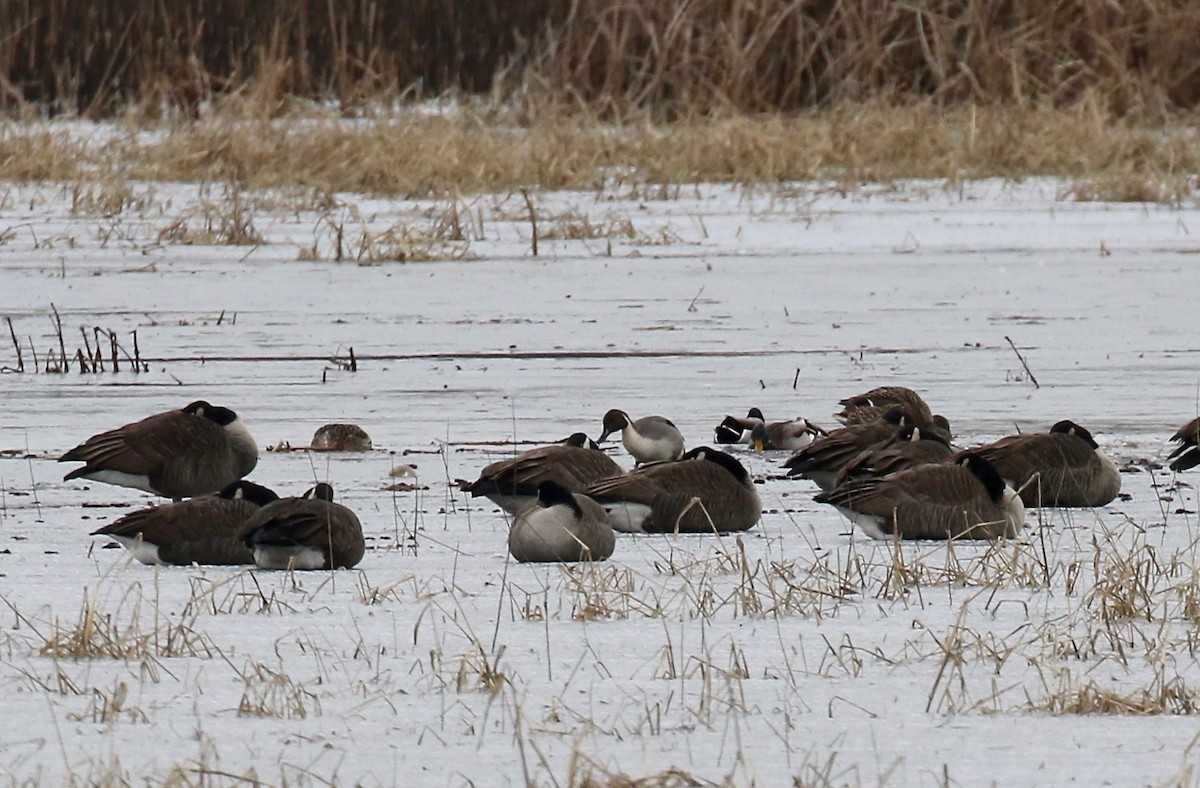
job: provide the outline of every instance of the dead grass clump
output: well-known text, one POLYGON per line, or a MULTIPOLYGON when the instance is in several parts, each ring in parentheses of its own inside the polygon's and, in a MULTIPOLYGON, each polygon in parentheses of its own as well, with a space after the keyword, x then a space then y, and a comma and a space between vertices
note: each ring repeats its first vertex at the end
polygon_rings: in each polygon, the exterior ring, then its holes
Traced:
POLYGON ((1023 710, 1059 715, 1079 714, 1134 715, 1190 715, 1200 712, 1200 692, 1188 687, 1181 675, 1167 680, 1159 669, 1148 686, 1131 690, 1100 687, 1095 680, 1080 681, 1078 677, 1068 672, 1062 674, 1060 686, 1039 699, 1031 701, 1023 710))
POLYGON ((244 685, 237 711, 238 717, 261 717, 283 719, 307 719, 311 714, 320 715, 320 708, 315 695, 281 671, 275 671, 255 661, 242 674, 244 685))
POLYGON ((254 224, 254 206, 243 190, 235 185, 226 185, 223 194, 212 200, 204 196, 197 207, 180 215, 159 231, 157 239, 159 243, 193 245, 260 245, 265 240, 254 224))
POLYGON ((218 650, 207 635, 194 629, 195 616, 179 616, 177 621, 172 621, 155 607, 146 611, 140 586, 134 584, 121 598, 112 612, 102 610, 96 593, 86 593, 77 620, 64 622, 56 618, 51 622, 47 633, 41 635, 43 642, 38 654, 57 658, 134 660, 173 657, 212 657, 218 650))

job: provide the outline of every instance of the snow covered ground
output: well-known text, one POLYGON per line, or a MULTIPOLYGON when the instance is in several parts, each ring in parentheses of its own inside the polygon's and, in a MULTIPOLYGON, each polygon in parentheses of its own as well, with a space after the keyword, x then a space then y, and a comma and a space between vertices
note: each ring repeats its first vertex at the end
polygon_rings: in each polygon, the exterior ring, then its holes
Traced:
MULTIPOLYGON (((302 194, 243 194, 222 186, 143 184, 6 184, 0 203, 0 316, 10 316, 26 371, 0 373, 0 699, 0 772, 9 783, 350 784, 575 784, 619 778, 771 785, 1199 784, 1200 590, 1195 474, 1174 480, 1161 463, 1167 436, 1200 409, 1198 210, 1070 201, 1061 182, 839 188, 815 183, 749 190, 706 186, 667 190, 615 184, 593 193, 534 194, 538 242, 522 195, 470 197, 443 203, 302 194), (507 560, 503 514, 457 493, 451 482, 518 448, 583 430, 595 436, 607 408, 672 417, 692 446, 708 442, 719 418, 758 405, 771 419, 803 415, 830 426, 837 399, 889 382, 915 387, 950 421, 962 446, 1070 418, 1087 427, 1124 470, 1124 498, 1102 509, 1033 512, 1024 538, 995 545, 879 544, 854 534, 834 510, 812 503, 813 486, 781 477, 782 456, 745 455, 767 506, 760 526, 740 537, 620 537, 613 560, 593 567, 521 566, 507 560), (370 432, 377 450, 365 456, 263 453, 252 478, 288 495, 326 478, 362 519, 370 548, 359 569, 328 574, 140 566, 87 533, 152 499, 132 490, 64 481, 55 458, 90 434, 201 398, 237 409, 261 445, 305 445, 321 423, 352 420, 370 432), (61 317, 67 356, 110 329, 123 347, 120 372, 35 373, 58 348, 51 303, 61 317), (395 464, 416 463, 417 490, 388 489, 395 464), (146 372, 130 371, 133 330, 146 372)), ((16 368, 18 352, 2 338, 0 366, 16 368)))

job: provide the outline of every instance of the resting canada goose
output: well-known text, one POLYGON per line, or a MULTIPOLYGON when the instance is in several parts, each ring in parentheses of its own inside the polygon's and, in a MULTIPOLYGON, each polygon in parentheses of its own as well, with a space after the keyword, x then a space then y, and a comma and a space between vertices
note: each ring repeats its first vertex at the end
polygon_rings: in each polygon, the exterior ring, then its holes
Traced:
POLYGON ((813 500, 833 505, 867 535, 876 539, 891 539, 894 534, 904 539, 988 539, 1017 536, 1024 524, 1024 507, 1020 498, 987 461, 972 453, 964 453, 957 463, 922 465, 887 476, 851 480, 831 491, 819 493, 813 500))
POLYGON ((832 489, 839 471, 866 449, 895 441, 901 428, 911 423, 910 418, 899 408, 891 408, 881 420, 851 425, 831 432, 795 453, 784 463, 790 476, 810 479, 824 490, 832 489))
POLYGON ((282 498, 261 508, 244 523, 238 535, 253 554, 255 564, 262 569, 292 569, 299 570, 351 568, 359 563, 365 552, 365 541, 359 520, 351 510, 333 501, 333 489, 328 483, 319 483, 300 498, 282 498))
POLYGON ((317 429, 309 446, 310 450, 325 452, 361 452, 372 451, 372 442, 368 434, 359 425, 344 423, 330 423, 317 429))
POLYGON ((671 421, 661 416, 647 416, 633 421, 624 411, 613 409, 606 413, 603 420, 603 431, 596 443, 602 443, 614 432, 620 431, 622 435, 622 442, 629 454, 635 458, 635 465, 680 459, 684 451, 684 441, 681 433, 671 421))
POLYGON ((895 442, 866 449, 841 468, 834 482, 835 488, 850 479, 874 476, 883 476, 916 466, 949 461, 953 456, 953 450, 941 433, 922 429, 914 425, 907 425, 898 431, 895 442))
POLYGON ((780 421, 761 423, 751 429, 751 443, 756 451, 773 450, 784 450, 795 451, 810 445, 818 437, 828 434, 824 429, 801 418, 788 421, 780 421))
POLYGON ((457 480, 461 490, 468 492, 474 497, 485 496, 512 515, 518 514, 538 496, 539 485, 546 480, 553 481, 569 492, 581 492, 590 482, 624 473, 623 469, 583 433, 575 433, 561 442, 528 450, 512 458, 492 463, 483 469, 478 479, 472 482, 457 480))
POLYGON ((1008 436, 988 445, 969 450, 990 462, 1004 479, 1022 491, 1021 496, 1027 506, 1068 507, 1096 507, 1106 505, 1116 497, 1121 487, 1120 475, 1115 465, 1099 448, 1089 431, 1073 422, 1065 420, 1054 424, 1049 433, 1008 436))
POLYGON ((751 444, 751 433, 754 428, 764 423, 764 418, 760 409, 752 406, 745 417, 727 415, 714 429, 715 442, 719 444, 751 444))
POLYGON ((865 393, 843 399, 839 402, 844 409, 835 416, 848 425, 879 420, 890 408, 899 407, 917 426, 925 426, 933 423, 933 416, 928 406, 920 395, 911 389, 899 386, 886 386, 875 388, 865 393))
POLYGON ((587 496, 570 492, 553 480, 545 480, 539 484, 537 498, 517 515, 509 531, 508 542, 510 554, 519 562, 567 562, 604 560, 612 555, 615 545, 615 535, 603 508, 587 496))
POLYGON ((692 449, 678 461, 652 464, 625 475, 595 482, 584 491, 605 509, 613 529, 623 532, 679 532, 704 533, 744 531, 754 526, 761 517, 761 502, 753 481, 740 462, 731 455, 705 446, 692 449))
POLYGON ((233 565, 254 563, 253 555, 237 536, 242 525, 263 506, 279 499, 273 491, 245 480, 240 480, 229 485, 219 493, 135 511, 91 533, 110 537, 124 547, 142 564, 205 565, 233 565))
POLYGON ((1177 473, 1200 465, 1200 416, 1182 427, 1172 436, 1171 441, 1180 444, 1169 454, 1169 459, 1173 460, 1170 464, 1170 468, 1177 473))
POLYGON ((181 409, 161 413, 92 437, 63 455, 58 461, 84 461, 86 465, 67 474, 63 481, 79 478, 134 488, 176 500, 218 491, 251 472, 257 464, 257 446, 236 413, 229 409, 198 400, 181 409))

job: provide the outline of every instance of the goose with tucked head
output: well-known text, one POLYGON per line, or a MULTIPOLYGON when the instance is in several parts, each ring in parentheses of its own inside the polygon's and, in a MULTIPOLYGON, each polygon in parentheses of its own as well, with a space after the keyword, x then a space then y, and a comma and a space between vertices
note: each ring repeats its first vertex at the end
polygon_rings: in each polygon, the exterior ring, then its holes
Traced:
POLYGON ((245 522, 239 532, 238 537, 253 554, 255 564, 261 569, 284 569, 305 570, 351 568, 360 562, 365 552, 365 541, 359 520, 352 510, 333 502, 333 487, 327 483, 319 483, 302 497, 282 498, 263 507, 245 522))
POLYGON ((185 501, 161 505, 132 512, 93 532, 92 536, 107 536, 128 550, 136 560, 148 565, 237 565, 254 563, 253 555, 238 537, 241 526, 262 507, 278 500, 278 496, 269 489, 245 480, 240 480, 229 485, 218 494, 195 497, 185 501))
POLYGON ((59 458, 59 462, 82 461, 85 465, 68 473, 63 480, 83 479, 133 488, 177 500, 218 491, 250 473, 256 466, 258 455, 256 444, 235 411, 197 400, 179 410, 167 411, 92 437, 59 458))
POLYGON ((833 490, 816 494, 815 501, 832 505, 867 535, 876 539, 989 539, 1016 537, 1024 526, 1024 505, 1015 491, 1007 485, 991 464, 976 454, 964 453, 956 463, 922 465, 885 476, 851 480, 833 490))
POLYGON ((553 480, 546 480, 539 483, 537 499, 517 515, 509 531, 508 544, 510 553, 518 562, 559 562, 602 561, 611 556, 615 547, 615 535, 604 510, 589 497, 569 491, 553 480))
POLYGON ((784 465, 790 476, 809 479, 825 490, 833 489, 838 474, 844 466, 851 462, 865 450, 893 443, 898 439, 899 431, 913 422, 900 408, 891 408, 882 420, 860 423, 834 430, 827 435, 814 441, 791 456, 784 465))
POLYGON ((1097 507, 1106 505, 1118 495, 1121 485, 1120 474, 1114 463, 1104 454, 1089 431, 1068 419, 1055 423, 1048 433, 1014 435, 969 451, 989 461, 1004 478, 1020 491, 1026 506, 1065 507, 1097 507))
POLYGON ((551 481, 572 493, 582 492, 587 485, 597 480, 622 474, 624 470, 583 433, 575 433, 562 441, 528 450, 508 459, 495 462, 485 467, 475 481, 457 480, 459 488, 473 497, 484 496, 512 515, 518 514, 538 497, 539 486, 546 481, 551 481))
POLYGON ((678 461, 650 464, 623 476, 599 481, 589 486, 584 492, 602 506, 616 531, 635 533, 666 532, 712 533, 745 531, 760 520, 762 505, 753 481, 742 464, 731 455, 703 445, 689 451, 678 461))

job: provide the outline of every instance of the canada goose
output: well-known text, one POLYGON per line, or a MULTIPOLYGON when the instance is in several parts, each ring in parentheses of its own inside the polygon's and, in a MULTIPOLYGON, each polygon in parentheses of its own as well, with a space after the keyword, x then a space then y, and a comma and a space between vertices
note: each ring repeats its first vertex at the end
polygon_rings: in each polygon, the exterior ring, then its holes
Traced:
POLYGON ((1016 435, 1003 438, 991 444, 969 450, 990 462, 1001 476, 1018 489, 1024 487, 1020 495, 1027 506, 1068 507, 1099 507, 1111 502, 1121 490, 1120 473, 1112 462, 1099 448, 1089 431, 1071 421, 1065 420, 1055 423, 1049 433, 1016 435))
POLYGON ((615 545, 615 535, 603 508, 587 496, 570 492, 553 480, 544 480, 538 486, 537 498, 517 515, 509 531, 508 544, 511 555, 519 562, 565 562, 605 560, 612 555, 615 545))
POLYGON ((512 458, 495 462, 485 467, 476 481, 457 480, 460 489, 469 493, 474 497, 485 496, 512 515, 518 514, 538 496, 539 484, 550 479, 569 492, 581 492, 590 482, 624 473, 623 469, 583 433, 575 433, 561 442, 528 450, 512 458))
POLYGON ((848 425, 878 420, 894 407, 900 407, 912 421, 919 426, 926 426, 933 423, 933 416, 928 406, 920 395, 911 389, 899 386, 885 386, 875 388, 864 393, 843 399, 839 402, 844 409, 835 416, 848 425))
POLYGON ((359 425, 344 423, 330 423, 317 429, 310 444, 309 449, 323 452, 365 452, 372 450, 372 442, 368 434, 359 425))
POLYGON ((907 425, 898 431, 895 442, 871 447, 864 450, 844 465, 838 473, 834 483, 835 488, 850 479, 874 476, 883 476, 920 465, 944 462, 952 459, 954 451, 941 433, 922 429, 914 425, 907 425))
POLYGON ((704 533, 744 531, 754 526, 761 517, 761 502, 753 481, 741 463, 731 455, 702 445, 688 452, 678 461, 650 464, 628 474, 592 483, 584 492, 604 508, 614 529, 623 532, 679 532, 704 533))
POLYGON ((904 539, 988 539, 1017 536, 1024 524, 1024 507, 1020 498, 987 461, 973 453, 964 453, 957 463, 921 465, 886 476, 851 480, 833 490, 816 494, 816 502, 831 504, 869 536, 876 539, 889 539, 896 535, 904 539))
POLYGON ((237 538, 242 525, 262 507, 279 499, 273 491, 245 480, 240 480, 225 487, 219 494, 199 496, 185 501, 161 505, 135 511, 93 532, 93 536, 108 536, 124 547, 142 564, 205 565, 233 565, 254 563, 253 553, 237 538))
POLYGON ((602 443, 614 432, 618 431, 622 432, 622 442, 629 454, 635 458, 635 466, 647 463, 675 460, 679 459, 684 451, 684 441, 681 433, 671 421, 661 416, 647 416, 633 421, 624 411, 613 409, 606 413, 603 420, 603 431, 596 443, 602 443))
POLYGON ((773 450, 784 450, 795 451, 810 445, 817 438, 828 434, 824 429, 801 418, 788 421, 780 421, 761 423, 751 429, 751 443, 756 451, 773 450))
POLYGON ((298 570, 352 568, 360 562, 365 552, 365 541, 359 520, 351 510, 333 501, 333 489, 328 483, 319 483, 300 498, 282 498, 261 508, 243 524, 238 536, 253 554, 255 564, 262 569, 293 569, 298 570))
POLYGON ((896 440, 900 428, 911 424, 911 419, 900 408, 891 408, 881 420, 850 425, 833 431, 796 452, 784 464, 790 476, 810 479, 824 490, 833 489, 838 472, 864 450, 882 443, 889 444, 896 440))
POLYGON ((1170 464, 1170 468, 1177 473, 1200 465, 1200 416, 1182 427, 1172 436, 1171 441, 1180 444, 1169 454, 1169 459, 1173 460, 1170 464))
POLYGON ((717 444, 751 444, 751 432, 755 427, 764 423, 764 418, 760 409, 752 406, 745 417, 740 417, 728 415, 714 428, 714 439, 717 444))
POLYGON ((84 461, 86 465, 67 474, 63 481, 79 478, 134 488, 176 500, 217 491, 250 473, 257 464, 257 446, 236 413, 229 409, 198 400, 181 409, 161 413, 92 437, 59 458, 59 462, 84 461))

